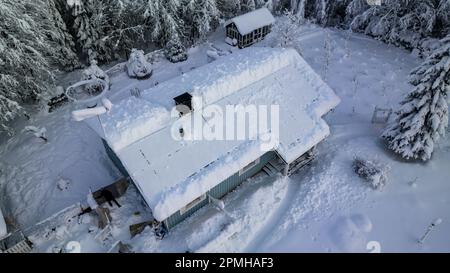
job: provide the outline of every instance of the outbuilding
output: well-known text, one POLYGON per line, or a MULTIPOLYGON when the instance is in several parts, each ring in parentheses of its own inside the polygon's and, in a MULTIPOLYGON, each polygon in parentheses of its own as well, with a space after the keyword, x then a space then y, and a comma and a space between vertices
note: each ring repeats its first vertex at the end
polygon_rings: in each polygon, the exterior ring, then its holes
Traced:
POLYGON ((275 19, 271 13, 267 8, 261 8, 236 17, 229 20, 225 23, 226 35, 228 41, 231 41, 232 45, 234 41, 239 48, 247 47, 261 40, 270 32, 275 19))

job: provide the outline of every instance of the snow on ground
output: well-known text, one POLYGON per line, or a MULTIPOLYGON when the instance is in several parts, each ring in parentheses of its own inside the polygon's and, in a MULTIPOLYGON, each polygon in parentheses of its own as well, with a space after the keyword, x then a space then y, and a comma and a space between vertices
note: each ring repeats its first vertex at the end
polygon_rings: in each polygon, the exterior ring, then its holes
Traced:
POLYGON ((318 158, 310 169, 291 177, 297 193, 291 200, 290 209, 280 218, 278 227, 265 235, 266 239, 256 243, 247 251, 266 251, 299 252, 311 251, 324 252, 358 251, 367 252, 371 249, 369 242, 376 241, 380 244, 381 251, 405 251, 409 252, 428 251, 450 251, 450 239, 447 235, 450 227, 448 216, 450 211, 449 184, 446 178, 450 173, 448 166, 450 159, 448 137, 443 141, 435 153, 433 160, 427 163, 408 163, 401 160, 396 156, 386 151, 379 137, 382 126, 370 124, 371 117, 375 106, 388 108, 396 106, 399 101, 409 89, 406 79, 409 71, 420 62, 403 50, 354 34, 349 35, 344 32, 328 30, 332 41, 330 66, 327 70, 324 65, 326 56, 323 45, 327 36, 321 35, 301 40, 300 44, 305 59, 329 84, 342 100, 337 109, 326 118, 333 134, 320 146, 318 158), (390 166, 391 170, 387 187, 381 192, 372 191, 354 174, 351 165, 354 156, 374 158, 390 166), (435 229, 426 244, 422 247, 416 242, 435 218, 443 218, 443 223, 435 229))
MULTIPOLYGON (((288 178, 268 178, 263 176, 251 179, 224 198, 226 212, 215 209, 213 205, 206 206, 172 230, 164 240, 157 240, 149 228, 134 238, 129 238, 128 225, 149 219, 150 213, 133 187, 118 201, 125 205, 121 208, 112 208, 114 238, 103 244, 93 239, 98 232, 92 215, 84 215, 81 220, 65 224, 44 236, 40 233, 30 238, 36 243, 37 251, 54 251, 54 247, 62 247, 69 241, 79 241, 83 252, 107 251, 116 239, 132 245, 134 252, 202 252, 221 251, 336 252, 349 251, 368 252, 379 247, 382 252, 450 252, 450 246, 450 186, 449 182, 450 141, 448 137, 441 142, 431 161, 424 163, 412 163, 403 161, 386 150, 379 138, 382 126, 369 123, 375 106, 394 108, 410 87, 407 83, 408 72, 420 62, 408 52, 357 34, 306 26, 300 34, 299 41, 304 58, 328 83, 343 101, 326 119, 331 128, 331 136, 319 146, 317 159, 310 166, 288 178), (354 155, 376 160, 390 166, 389 180, 383 191, 374 191, 354 173, 351 165, 354 155), (435 228, 422 246, 416 242, 435 218, 442 218, 443 222, 435 228), (330 36, 331 50, 326 53, 324 43, 330 36), (324 66, 328 55, 330 67, 324 66)), ((70 106, 51 114, 38 116, 26 124, 17 124, 18 132, 26 125, 46 128, 49 142, 45 143, 32 135, 23 133, 0 146, 0 201, 6 217, 14 216, 17 222, 23 226, 31 225, 65 207, 84 200, 89 187, 94 189, 113 182, 119 175, 107 158, 100 141, 83 123, 70 121, 70 106), (67 189, 60 191, 58 185, 67 185, 67 189)), ((128 90, 135 85, 143 89, 153 84, 166 80, 207 62, 206 51, 208 46, 202 45, 193 49, 187 62, 173 64, 163 61, 153 64, 154 74, 150 79, 141 81, 128 79, 124 71, 112 77, 112 91, 121 96, 120 90, 128 90)), ((223 30, 219 30, 209 38, 220 48, 229 49, 224 43, 223 30)))
POLYGON ((47 131, 46 135, 48 139, 47 143, 31 134, 24 132, 19 132, 16 136, 0 146, 1 155, 0 162, 0 178, 1 192, 0 201, 6 218, 14 216, 15 223, 23 227, 33 224, 48 217, 62 209, 79 201, 87 194, 89 187, 95 189, 109 184, 118 177, 118 172, 109 160, 104 152, 99 152, 102 142, 84 123, 70 121, 70 113, 67 108, 50 115, 39 115, 28 122, 38 127, 45 127, 47 131), (66 184, 63 190, 59 189, 60 184, 66 184))

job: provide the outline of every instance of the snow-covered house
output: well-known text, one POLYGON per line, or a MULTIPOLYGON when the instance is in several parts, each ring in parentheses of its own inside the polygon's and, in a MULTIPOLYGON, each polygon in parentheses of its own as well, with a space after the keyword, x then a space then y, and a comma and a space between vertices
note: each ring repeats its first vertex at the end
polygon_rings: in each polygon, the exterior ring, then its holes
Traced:
POLYGON ((267 8, 261 8, 236 17, 229 20, 225 23, 226 32, 226 36, 229 41, 235 41, 239 48, 243 48, 252 45, 252 44, 261 40, 271 31, 272 24, 275 22, 275 19, 271 13, 267 8))
MULTIPOLYGON (((142 92, 140 97, 131 96, 116 103, 111 113, 86 120, 88 124, 100 135, 111 158, 125 175, 129 175, 151 209, 155 219, 163 223, 169 229, 212 200, 220 198, 244 181, 262 170, 271 173, 279 171, 287 175, 310 159, 310 151, 331 133, 322 117, 339 103, 339 99, 335 94, 300 56, 294 49, 259 48, 244 49, 160 84, 142 92), (212 129, 212 116, 205 111, 209 107, 224 109, 230 105, 252 106, 278 106, 278 123, 269 123, 265 131, 259 131, 256 138, 221 140, 216 138, 198 139, 190 125, 199 122, 204 129, 212 129), (182 112, 176 109, 181 94, 183 99, 196 98, 188 111, 182 112), (277 141, 266 141, 264 134, 279 132, 277 141)), ((246 126, 253 126, 250 121, 246 126)))

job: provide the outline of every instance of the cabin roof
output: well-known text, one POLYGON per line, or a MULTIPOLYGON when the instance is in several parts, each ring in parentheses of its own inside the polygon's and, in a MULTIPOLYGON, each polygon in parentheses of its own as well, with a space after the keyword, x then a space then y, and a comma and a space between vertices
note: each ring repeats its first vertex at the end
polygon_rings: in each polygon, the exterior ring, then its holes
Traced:
POLYGON ((295 50, 255 47, 241 50, 151 88, 142 92, 140 98, 132 97, 116 103, 110 114, 102 115, 101 118, 106 140, 118 156, 150 207, 156 219, 162 221, 197 197, 204 193, 267 152, 261 149, 262 135, 253 140, 175 140, 173 134, 178 132, 177 128, 183 128, 185 137, 192 136, 196 133, 188 129, 190 124, 196 120, 201 122, 202 126, 207 128, 212 125, 211 119, 200 110, 211 104, 218 106, 222 109, 227 105, 279 105, 279 124, 268 124, 267 133, 279 130, 279 144, 269 148, 277 151, 286 162, 291 162, 317 144, 329 134, 329 128, 321 117, 339 103, 339 99, 332 90, 328 87, 295 50), (173 98, 184 93, 186 89, 192 91, 193 98, 202 98, 203 106, 193 106, 196 110, 182 117, 170 114, 175 105, 173 98))
POLYGON ((230 25, 228 24, 234 23, 238 30, 241 35, 245 35, 250 33, 255 30, 274 23, 275 19, 271 13, 267 8, 261 8, 256 10, 255 10, 239 16, 233 18, 229 20, 225 23, 225 26, 230 25))

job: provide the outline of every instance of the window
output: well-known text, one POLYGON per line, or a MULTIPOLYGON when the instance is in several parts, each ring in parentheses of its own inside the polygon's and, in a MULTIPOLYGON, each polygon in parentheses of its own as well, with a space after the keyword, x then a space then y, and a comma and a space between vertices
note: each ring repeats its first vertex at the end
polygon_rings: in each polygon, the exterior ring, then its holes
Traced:
POLYGON ((243 175, 245 173, 254 167, 258 164, 260 163, 260 158, 259 158, 247 165, 239 171, 239 176, 243 175))
POLYGON ((206 199, 206 194, 204 194, 199 197, 195 199, 189 203, 184 207, 180 209, 180 214, 182 215, 200 203, 206 199))

